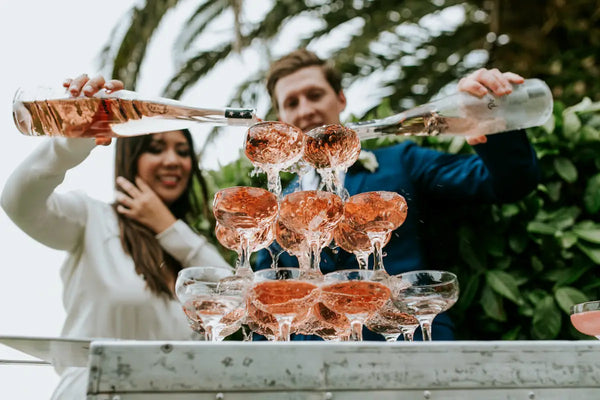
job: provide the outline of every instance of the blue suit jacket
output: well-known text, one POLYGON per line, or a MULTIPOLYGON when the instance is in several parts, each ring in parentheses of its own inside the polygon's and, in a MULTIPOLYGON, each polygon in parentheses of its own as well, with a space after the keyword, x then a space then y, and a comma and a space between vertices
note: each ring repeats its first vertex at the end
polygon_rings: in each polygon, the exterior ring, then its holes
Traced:
MULTIPOLYGON (((539 173, 536 154, 523 131, 488 135, 488 142, 474 146, 476 155, 453 155, 421 147, 410 141, 372 151, 380 165, 374 173, 363 170, 348 170, 344 184, 350 195, 370 191, 393 191, 403 195, 407 202, 408 210, 406 222, 394 232, 390 241, 384 248, 384 265, 389 274, 397 274, 407 271, 428 268, 421 245, 422 236, 420 227, 423 223, 420 207, 424 202, 437 201, 441 202, 456 201, 463 203, 471 202, 476 204, 514 201, 524 196, 536 187, 539 180, 539 173)), ((338 269, 358 268, 355 256, 340 249, 333 253, 327 249, 322 253, 321 270, 325 273, 338 269)), ((443 314, 434 319, 434 339, 452 339, 451 321, 443 314)), ((269 252, 264 250, 258 253, 256 269, 269 268, 272 262, 269 252)), ((278 259, 278 266, 298 266, 296 258, 283 252, 278 259)), ((272 250, 276 252, 282 249, 275 242, 272 250)), ((365 339, 373 338, 369 333, 365 339)), ((293 186, 286 191, 294 191, 293 186)))

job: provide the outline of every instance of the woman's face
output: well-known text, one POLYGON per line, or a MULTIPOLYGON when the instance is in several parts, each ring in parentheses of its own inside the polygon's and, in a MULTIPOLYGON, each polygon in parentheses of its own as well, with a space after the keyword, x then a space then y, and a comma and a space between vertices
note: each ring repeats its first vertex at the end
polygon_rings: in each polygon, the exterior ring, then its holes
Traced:
POLYGON ((180 197, 187 187, 192 167, 191 154, 191 148, 184 135, 178 131, 152 134, 152 140, 146 151, 142 153, 138 159, 137 164, 138 176, 146 182, 158 196, 162 199, 165 204, 170 205, 180 197))

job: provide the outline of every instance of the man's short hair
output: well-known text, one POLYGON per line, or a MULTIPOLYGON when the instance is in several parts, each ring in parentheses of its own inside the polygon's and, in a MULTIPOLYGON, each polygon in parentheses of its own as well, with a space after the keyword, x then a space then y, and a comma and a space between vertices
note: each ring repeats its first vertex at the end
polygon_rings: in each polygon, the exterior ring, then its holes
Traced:
POLYGON ((275 91, 275 87, 278 80, 295 72, 306 67, 317 66, 321 67, 326 79, 337 95, 342 90, 341 79, 341 74, 334 67, 332 62, 323 60, 314 53, 305 49, 298 49, 273 62, 271 65, 267 75, 267 89, 272 101, 273 106, 276 111, 279 112, 275 91))

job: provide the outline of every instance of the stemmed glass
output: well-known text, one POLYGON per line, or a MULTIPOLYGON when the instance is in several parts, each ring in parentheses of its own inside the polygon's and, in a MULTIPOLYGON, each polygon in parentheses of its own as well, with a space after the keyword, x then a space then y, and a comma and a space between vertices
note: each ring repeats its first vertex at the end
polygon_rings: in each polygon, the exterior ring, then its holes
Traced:
MULTIPOLYGON (((353 229, 343 218, 336 226, 333 233, 333 237, 336 244, 344 250, 355 255, 360 269, 368 269, 368 257, 374 250, 374 245, 369 236, 364 232, 353 229)), ((389 241, 391 237, 391 230, 386 236, 382 245, 383 248, 389 241)))
POLYGON ((253 165, 265 171, 267 175, 269 191, 273 192, 278 198, 281 193, 281 184, 279 175, 279 171, 289 167, 301 159, 303 150, 305 136, 301 130, 294 126, 283 122, 269 121, 265 121, 252 125, 247 132, 245 146, 245 151, 246 155, 253 165))
POLYGON ((393 342, 397 340, 400 335, 403 335, 404 340, 412 343, 415 330, 419 327, 419 321, 413 316, 398 310, 399 309, 389 299, 382 307, 365 321, 365 326, 373 332, 381 334, 389 342, 393 342))
POLYGON ((331 242, 333 236, 330 230, 319 236, 319 242, 311 247, 306 236, 302 233, 297 232, 286 225, 278 218, 275 227, 275 237, 280 246, 291 255, 297 257, 300 269, 309 275, 320 276, 321 274, 318 268, 320 261, 320 251, 331 242))
POLYGON ((319 263, 321 250, 331 238, 333 230, 342 217, 343 213, 343 203, 339 196, 330 192, 311 190, 290 193, 283 198, 280 204, 279 219, 284 227, 303 236, 308 244, 309 264, 313 275, 320 275, 319 263))
POLYGON ((390 290, 383 282, 373 280, 374 275, 374 271, 368 270, 353 269, 351 270, 339 270, 325 274, 323 284, 321 287, 321 300, 325 306, 338 313, 344 314, 350 321, 352 330, 351 340, 362 341, 362 326, 366 319, 384 305, 386 301, 390 298, 390 290))
POLYGON ((227 285, 223 286, 220 284, 221 280, 231 276, 231 270, 220 267, 200 266, 202 267, 191 267, 182 269, 178 274, 175 286, 176 294, 190 320, 190 325, 194 331, 198 329, 197 324, 201 324, 205 331, 205 338, 209 341, 218 341, 222 339, 221 332, 226 326, 222 321, 223 317, 230 316, 243 303, 244 295, 242 290, 227 285))
POLYGON ((336 193, 345 201, 348 196, 347 192, 343 187, 339 178, 339 173, 346 170, 358 159, 361 147, 359 137, 355 131, 341 125, 333 124, 317 127, 307 132, 304 147, 304 152, 303 157, 306 162, 315 168, 321 177, 325 186, 328 191, 336 193))
POLYGON ((271 268, 257 271, 254 276, 254 282, 247 295, 247 302, 258 309, 275 317, 279 325, 280 340, 290 341, 291 326, 294 319, 301 319, 308 314, 309 310, 315 303, 318 297, 318 287, 309 281, 300 278, 300 268, 271 268))
POLYGON ((274 241, 274 224, 268 224, 254 232, 252 237, 249 241, 249 247, 245 254, 242 248, 243 241, 239 231, 238 230, 226 227, 217 222, 215 228, 215 234, 218 241, 225 247, 236 252, 238 256, 236 260, 236 271, 239 271, 243 264, 250 262, 246 257, 252 253, 267 247, 274 241))
POLYGON ((383 254, 382 249, 388 239, 388 235, 404 223, 407 215, 407 204, 404 197, 395 192, 383 191, 375 191, 361 193, 350 197, 344 206, 344 222, 351 228, 357 231, 365 233, 369 238, 372 244, 374 251, 374 270, 381 272, 385 272, 383 265, 383 254))
POLYGON ((392 300, 396 306, 402 311, 414 316, 419 321, 423 334, 423 340, 428 341, 432 341, 431 332, 431 324, 435 317, 440 313, 447 310, 457 301, 459 293, 459 286, 457 278, 455 274, 446 271, 426 270, 420 270, 418 271, 412 271, 400 274, 390 279, 390 286, 392 290, 392 300), (396 278, 398 285, 393 285, 396 278))
POLYGON ((570 316, 571 322, 576 329, 580 332, 587 335, 594 336, 598 339, 600 339, 600 300, 596 300, 573 305, 571 308, 571 314, 570 316))
POLYGON ((262 188, 237 186, 223 189, 216 193, 213 202, 213 212, 218 223, 223 227, 237 232, 240 241, 239 250, 240 264, 237 269, 236 276, 251 279, 252 271, 249 260, 250 256, 250 250, 254 245, 253 241, 256 240, 256 235, 274 222, 278 211, 278 203, 276 195, 262 188))

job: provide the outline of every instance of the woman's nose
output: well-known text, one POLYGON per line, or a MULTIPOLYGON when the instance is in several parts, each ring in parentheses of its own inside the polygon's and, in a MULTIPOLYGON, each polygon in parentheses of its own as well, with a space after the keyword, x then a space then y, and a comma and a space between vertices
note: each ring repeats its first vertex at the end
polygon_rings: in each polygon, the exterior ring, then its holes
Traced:
POLYGON ((176 151, 172 150, 168 150, 164 153, 163 162, 166 165, 175 165, 179 163, 179 157, 176 151))

